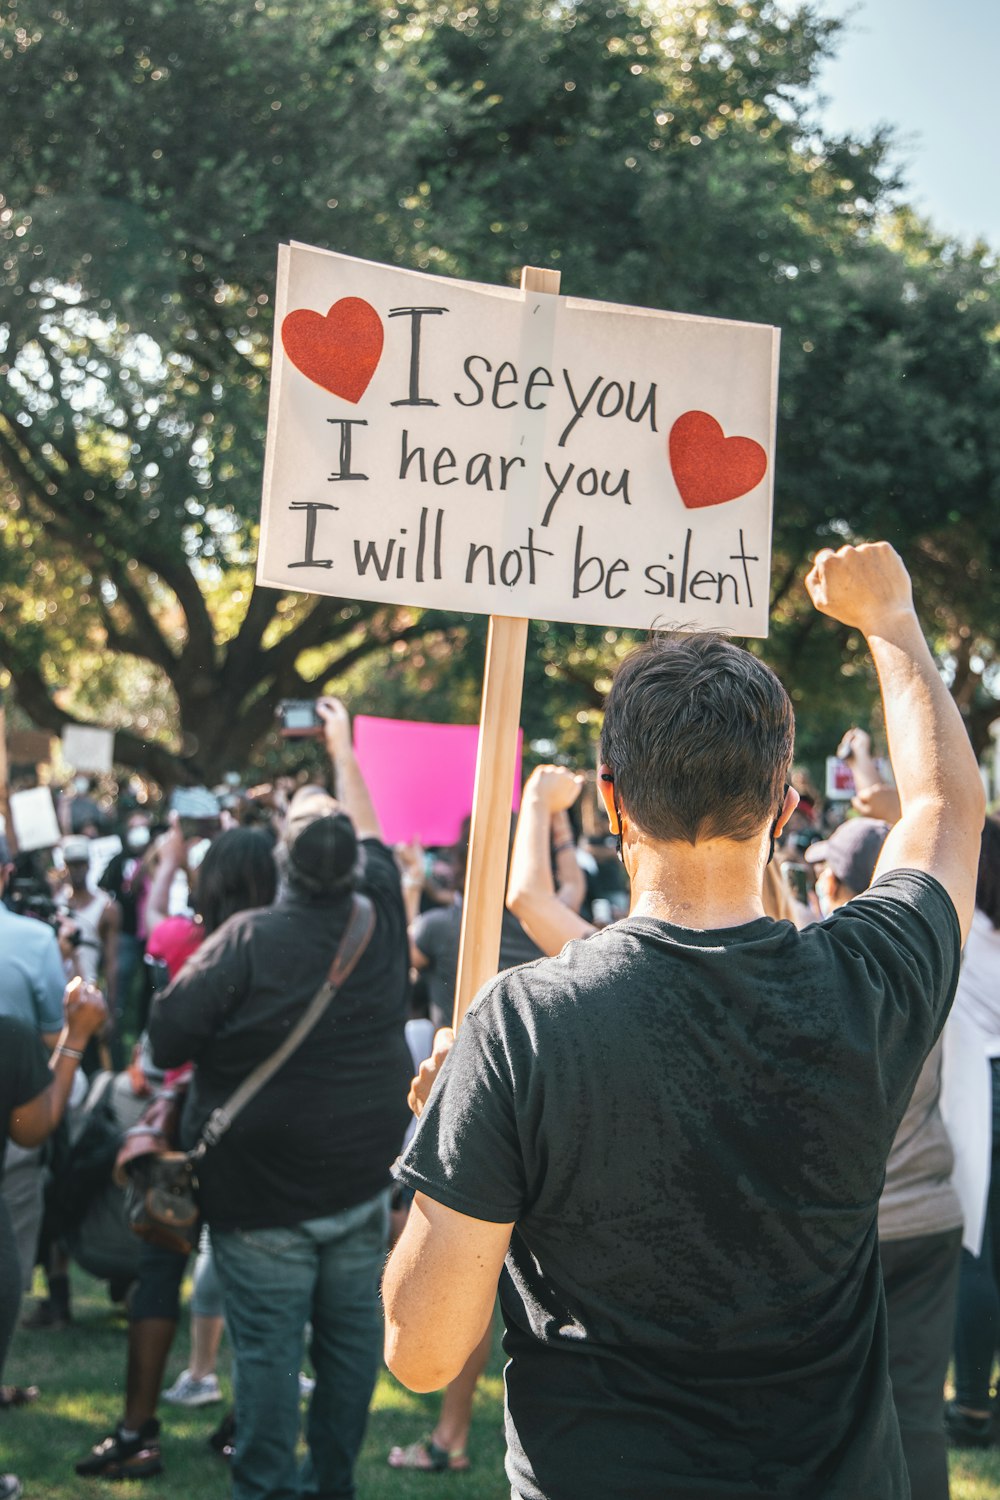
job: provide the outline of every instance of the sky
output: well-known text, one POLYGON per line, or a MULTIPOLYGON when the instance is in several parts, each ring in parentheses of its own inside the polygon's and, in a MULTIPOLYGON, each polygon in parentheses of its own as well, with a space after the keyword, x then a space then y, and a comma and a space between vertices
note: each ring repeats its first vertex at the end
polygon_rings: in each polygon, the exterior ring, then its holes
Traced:
POLYGON ((1000 251, 1000 125, 995 105, 1000 65, 1000 0, 817 0, 818 11, 846 21, 837 57, 820 75, 820 92, 828 98, 820 120, 829 131, 864 133, 881 122, 895 126, 897 157, 909 185, 903 196, 941 231, 968 242, 980 236, 1000 251))

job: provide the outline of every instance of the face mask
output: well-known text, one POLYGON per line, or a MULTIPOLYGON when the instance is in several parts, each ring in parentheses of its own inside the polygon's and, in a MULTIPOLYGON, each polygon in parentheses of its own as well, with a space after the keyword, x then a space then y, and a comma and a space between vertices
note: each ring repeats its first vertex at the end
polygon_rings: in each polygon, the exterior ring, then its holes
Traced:
POLYGON ((150 832, 147 826, 136 826, 128 830, 126 837, 127 848, 134 852, 139 852, 148 846, 150 839, 150 832))
POLYGON ((83 777, 76 777, 73 782, 73 789, 79 795, 85 794, 89 789, 89 782, 87 778, 83 777))

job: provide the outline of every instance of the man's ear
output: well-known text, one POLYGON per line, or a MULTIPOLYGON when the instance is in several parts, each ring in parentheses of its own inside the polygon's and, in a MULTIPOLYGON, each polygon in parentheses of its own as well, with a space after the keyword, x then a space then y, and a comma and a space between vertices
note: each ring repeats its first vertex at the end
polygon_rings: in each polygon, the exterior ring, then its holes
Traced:
POLYGON ((597 787, 606 811, 611 832, 617 836, 620 832, 617 810, 615 804, 614 777, 608 766, 602 762, 598 769, 597 787))
POLYGON ((786 790, 782 808, 774 827, 774 835, 776 839, 780 838, 792 815, 798 806, 800 799, 800 793, 790 785, 786 790))

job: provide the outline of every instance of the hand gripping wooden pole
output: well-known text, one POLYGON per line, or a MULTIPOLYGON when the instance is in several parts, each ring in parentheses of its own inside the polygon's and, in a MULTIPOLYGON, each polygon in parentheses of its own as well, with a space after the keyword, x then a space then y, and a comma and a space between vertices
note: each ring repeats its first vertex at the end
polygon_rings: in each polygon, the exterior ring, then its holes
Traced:
MULTIPOLYGON (((506 882, 507 857, 528 625, 528 619, 493 615, 489 622, 476 771, 459 952, 453 1023, 456 1032, 476 992, 497 973, 506 882)), ((521 291, 557 295, 559 290, 560 272, 525 266, 521 279, 521 291)))

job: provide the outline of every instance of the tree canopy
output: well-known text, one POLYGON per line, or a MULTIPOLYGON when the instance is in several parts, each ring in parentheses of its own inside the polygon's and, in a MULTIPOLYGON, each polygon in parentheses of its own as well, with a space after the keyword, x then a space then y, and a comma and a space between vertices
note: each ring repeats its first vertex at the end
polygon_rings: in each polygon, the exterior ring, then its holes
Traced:
MULTIPOLYGON (((244 762, 271 725, 277 699, 353 684, 371 711, 470 713, 482 622, 253 587, 276 243, 291 238, 360 256, 483 281, 508 281, 524 262, 560 268, 567 293, 779 324, 783 329, 771 639, 760 648, 793 687, 805 750, 821 751, 871 699, 857 641, 806 609, 799 580, 814 549, 876 534, 893 540, 911 565, 924 617, 978 744, 993 714, 1000 599, 991 579, 1000 543, 996 258, 985 248, 948 244, 899 206, 889 138, 830 139, 815 124, 813 83, 838 29, 811 10, 755 0, 471 4, 153 0, 139 10, 127 0, 14 0, 0 26, 7 86, 0 109, 8 167, 0 212, 3 351, 0 372, 0 657, 22 706, 45 729, 76 718, 119 726, 118 758, 165 781, 211 779, 244 762)), ((582 753, 621 635, 536 625, 526 688, 525 731, 582 753)))

